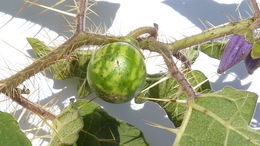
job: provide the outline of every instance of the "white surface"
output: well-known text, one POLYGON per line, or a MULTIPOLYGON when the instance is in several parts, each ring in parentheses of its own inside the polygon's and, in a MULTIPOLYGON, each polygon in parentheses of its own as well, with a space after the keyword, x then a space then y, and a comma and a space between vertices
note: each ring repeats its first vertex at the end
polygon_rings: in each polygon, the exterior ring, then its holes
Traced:
MULTIPOLYGON (((231 0, 227 1, 217 0, 165 0, 110 0, 111 3, 102 1, 94 8, 99 15, 99 17, 92 15, 91 16, 95 23, 104 25, 108 28, 107 32, 111 34, 122 35, 126 34, 131 30, 143 26, 152 26, 153 22, 159 24, 160 40, 165 41, 170 41, 201 32, 204 27, 199 21, 209 20, 215 25, 221 24, 228 21, 224 14, 229 14, 237 18, 239 13, 235 9, 241 0, 231 0)), ((52 12, 48 12, 42 15, 38 15, 41 9, 35 7, 25 8, 17 17, 16 14, 22 2, 14 0, 8 1, 0 1, 0 61, 0 78, 3 79, 20 70, 32 62, 30 58, 31 54, 30 48, 27 44, 26 37, 35 37, 46 42, 56 38, 52 44, 59 44, 64 40, 62 36, 68 30, 67 24, 62 18, 52 12)), ((139 105, 130 102, 118 105, 114 105, 106 103, 99 99, 95 99, 108 113, 137 127, 143 131, 148 142, 153 146, 157 146, 161 145, 165 146, 172 145, 174 138, 174 134, 168 132, 157 128, 150 127, 144 123, 145 120, 160 124, 169 127, 173 127, 172 123, 166 118, 165 113, 158 105, 151 102, 139 105)), ((76 93, 76 84, 73 80, 59 81, 53 80, 40 73, 24 83, 32 92, 28 98, 33 101, 44 105, 48 103, 51 110, 58 114, 67 104, 69 98, 73 97, 76 93)), ((208 76, 213 88, 219 90, 226 85, 255 92, 260 96, 260 79, 257 77, 260 71, 260 68, 251 76, 247 74, 242 62, 222 75, 216 75, 216 69, 218 65, 218 60, 211 59, 201 53, 193 68, 201 70, 208 76)), ((24 112, 20 107, 13 103, 11 105, 8 99, 7 101, 0 102, 0 110, 12 112, 20 122, 22 128, 28 135, 31 139, 34 136, 27 131, 35 126, 41 127, 42 122, 38 123, 37 120, 27 120, 28 116, 28 112, 24 112)), ((153 73, 164 69, 161 65, 163 60, 159 58, 153 58, 148 63, 148 72, 153 73)), ((32 145, 47 145, 48 139, 43 139, 35 138, 32 145)), ((240 7, 242 15, 246 17, 249 10, 245 0, 240 7)), ((39 131, 38 135, 43 136, 48 135, 46 126, 39 131)), ((260 117, 255 116, 254 126, 259 126, 256 119, 260 119, 260 117)), ((1 97, 0 100, 6 99, 5 97, 1 97)), ((52 1, 44 1, 49 4, 52 1)))

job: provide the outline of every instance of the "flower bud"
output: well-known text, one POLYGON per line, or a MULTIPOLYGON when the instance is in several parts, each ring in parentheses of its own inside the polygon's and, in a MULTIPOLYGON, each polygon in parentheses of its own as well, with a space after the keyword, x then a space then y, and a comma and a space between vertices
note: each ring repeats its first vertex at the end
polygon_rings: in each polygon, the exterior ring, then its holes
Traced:
POLYGON ((217 72, 221 74, 222 73, 246 58, 250 52, 252 47, 252 44, 246 40, 244 36, 243 35, 239 35, 235 34, 237 35, 233 35, 225 47, 223 55, 222 54, 220 62, 217 72))

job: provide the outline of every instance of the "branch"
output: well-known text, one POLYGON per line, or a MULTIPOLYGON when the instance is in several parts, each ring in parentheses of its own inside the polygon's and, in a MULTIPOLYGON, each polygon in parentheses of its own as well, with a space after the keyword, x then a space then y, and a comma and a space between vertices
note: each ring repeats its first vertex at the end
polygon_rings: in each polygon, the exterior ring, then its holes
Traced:
POLYGON ((77 21, 76 20, 77 25, 76 29, 76 33, 84 32, 85 30, 85 22, 86 18, 85 20, 86 13, 86 9, 88 4, 88 0, 79 0, 79 11, 76 17, 77 21))
MULTIPOLYGON (((169 50, 167 45, 164 45, 155 41, 151 41, 155 43, 151 45, 155 47, 154 49, 157 49, 162 55, 167 66, 171 76, 176 80, 181 87, 187 94, 189 97, 190 98, 196 98, 197 96, 191 85, 187 80, 184 75, 178 68, 174 62, 172 58, 171 51, 169 50)), ((151 39, 153 39, 152 37, 151 39)))
POLYGON ((184 67, 186 70, 187 71, 191 70, 191 64, 187 57, 179 51, 178 52, 174 52, 173 55, 175 57, 179 60, 181 61, 184 66, 184 67))
POLYGON ((15 88, 17 89, 8 89, 7 91, 3 91, 6 95, 10 97, 12 100, 16 102, 22 106, 27 108, 30 111, 34 112, 34 113, 43 117, 46 119, 53 120, 57 117, 56 116, 50 112, 46 110, 40 106, 36 104, 33 103, 21 95, 22 94, 19 89, 15 88))
POLYGON ((204 42, 208 41, 221 37, 228 35, 233 34, 240 31, 244 29, 248 29, 249 26, 254 22, 253 18, 249 18, 251 19, 247 19, 237 22, 232 22, 222 25, 216 27, 203 32, 199 34, 184 38, 185 39, 175 41, 175 42, 168 44, 169 45, 169 49, 174 52, 178 51, 182 49, 190 47, 194 45, 200 44, 204 42))
POLYGON ((129 36, 135 39, 136 39, 142 35, 145 34, 150 34, 150 38, 151 37, 157 38, 158 34, 157 31, 158 33, 158 26, 155 22, 154 24, 154 27, 141 27, 134 30, 127 34, 127 36, 129 36))
POLYGON ((251 24, 249 28, 252 30, 253 30, 259 27, 260 23, 260 11, 257 3, 256 0, 251 0, 252 8, 253 6, 254 15, 254 19, 255 19, 254 23, 251 24))
POLYGON ((83 33, 79 33, 68 40, 63 44, 53 51, 44 57, 37 60, 27 67, 8 78, 0 81, 1 85, 0 86, 0 92, 5 94, 11 98, 14 101, 31 111, 37 114, 42 116, 47 119, 51 119, 55 118, 55 116, 49 112, 45 110, 38 105, 34 104, 22 96, 19 95, 14 89, 23 82, 28 79, 32 76, 48 67, 53 64, 57 62, 59 60, 65 58, 71 53, 79 47, 85 45, 85 44, 92 45, 101 45, 107 43, 108 43, 115 37, 111 37, 94 34, 83 33))
POLYGON ((251 0, 251 3, 253 7, 254 12, 254 16, 255 18, 259 18, 260 16, 260 11, 257 3, 256 0, 251 0))

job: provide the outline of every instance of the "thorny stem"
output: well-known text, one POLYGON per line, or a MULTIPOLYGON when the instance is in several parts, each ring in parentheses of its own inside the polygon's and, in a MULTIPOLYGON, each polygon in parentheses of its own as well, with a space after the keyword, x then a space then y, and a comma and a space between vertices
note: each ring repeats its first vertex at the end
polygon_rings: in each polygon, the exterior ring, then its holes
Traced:
MULTIPOLYGON (((73 51, 79 47, 84 45, 85 44, 97 44, 101 45, 105 43, 109 43, 109 39, 113 37, 108 37, 92 34, 86 35, 86 33, 79 33, 68 40, 63 44, 53 51, 44 57, 37 60, 30 65, 24 69, 18 72, 10 77, 6 79, 1 81, 2 85, 0 87, 0 92, 4 93, 9 96, 12 100, 16 101, 20 101, 25 102, 29 100, 21 99, 24 97, 20 96, 15 96, 8 93, 8 89, 13 89, 23 82, 28 79, 32 76, 48 67, 56 62, 61 59, 66 58, 66 56, 70 55, 73 51), (92 39, 95 38, 94 40, 92 39)), ((26 106, 28 104, 23 104, 25 108, 29 109, 35 109, 39 107, 36 104, 34 108, 30 108, 26 106)), ((51 118, 44 115, 41 115, 47 119, 51 118)), ((34 106, 31 103, 30 106, 34 106)))
MULTIPOLYGON (((81 32, 81 28, 83 29, 84 27, 80 27, 80 32, 75 34, 68 40, 56 49, 51 52, 47 55, 37 60, 27 67, 8 78, 0 81, 0 92, 1 92, 7 95, 13 100, 17 102, 26 108, 42 116, 47 119, 53 119, 54 115, 43 109, 42 108, 43 112, 36 112, 36 109, 42 109, 39 106, 30 102, 22 96, 15 96, 18 94, 10 94, 11 89, 15 89, 17 86, 37 73, 45 69, 51 65, 55 63, 61 59, 65 58, 78 48, 84 45, 103 45, 115 41, 119 40, 118 37, 87 33, 85 32, 81 32), (32 106, 34 108, 30 108, 28 105, 32 106), (22 103, 25 102, 26 104, 22 103)), ((169 58, 169 50, 176 52, 182 49, 220 37, 224 36, 249 27, 255 20, 251 18, 237 22, 233 22, 212 29, 190 37, 179 40, 169 44, 162 43, 157 41, 152 37, 144 38, 139 40, 141 48, 147 49, 149 50, 158 52, 157 46, 165 53, 165 58, 169 58)), ((189 84, 185 79, 182 73, 178 70, 176 71, 177 68, 173 60, 166 59, 166 62, 172 75, 182 84, 190 95, 190 97, 196 97, 196 94, 191 91, 192 88, 188 86, 189 84)), ((137 29, 136 32, 132 32, 129 34, 135 37, 139 37, 143 33, 147 33, 152 34, 152 32, 157 31, 154 27, 146 27, 141 29, 137 29)), ((80 22, 79 20, 76 22, 80 22)))
POLYGON ((252 8, 253 6, 254 15, 254 19, 255 19, 254 23, 251 24, 249 28, 252 30, 253 30, 259 27, 260 23, 260 11, 257 3, 256 0, 251 0, 252 8))
POLYGON ((251 0, 251 3, 253 7, 254 12, 254 16, 255 18, 260 17, 260 11, 257 3, 256 0, 251 0))
POLYGON ((168 68, 170 74, 178 83, 187 94, 189 98, 195 98, 197 97, 196 93, 191 85, 185 77, 183 73, 179 70, 172 58, 171 52, 168 48, 167 50, 167 46, 160 46, 159 44, 157 49, 161 52, 161 53, 168 68))
POLYGON ((179 60, 181 61, 184 66, 184 67, 187 71, 191 70, 191 64, 187 57, 179 51, 178 52, 174 52, 173 55, 175 57, 179 60))
POLYGON ((184 48, 186 48, 190 47, 194 45, 200 44, 204 42, 212 40, 227 35, 233 34, 242 30, 247 29, 253 23, 253 19, 252 18, 250 19, 243 20, 239 22, 232 22, 210 29, 199 34, 188 37, 181 40, 179 40, 169 44, 169 49, 174 52, 175 52, 184 48))
POLYGON ((76 18, 77 18, 77 22, 76 33, 84 32, 85 30, 85 25, 86 17, 85 19, 86 13, 86 9, 88 4, 88 0, 79 0, 79 11, 76 18))
POLYGON ((54 120, 56 117, 55 115, 48 111, 47 111, 39 105, 37 105, 34 103, 33 103, 21 95, 23 93, 19 92, 19 89, 15 88, 17 89, 13 89, 6 91, 4 91, 6 95, 10 97, 11 99, 19 104, 24 107, 38 115, 39 115, 45 118, 46 119, 54 120))
POLYGON ((0 91, 10 97, 11 99, 19 104, 25 108, 47 119, 53 120, 57 117, 51 113, 40 106, 36 104, 33 103, 22 96, 21 97, 21 93, 16 90, 16 87, 27 79, 44 69, 52 64, 68 55, 72 52, 77 48, 79 47, 78 45, 73 43, 75 41, 81 38, 76 36, 79 36, 85 29, 85 18, 86 6, 88 2, 88 0, 79 0, 79 12, 77 16, 77 24, 76 33, 67 41, 62 45, 48 55, 36 61, 32 64, 26 68, 5 80, 1 81, 1 83, 3 83, 0 87, 0 91))
POLYGON ((131 37, 136 39, 142 35, 145 34, 150 34, 150 38, 151 37, 157 38, 158 34, 157 32, 158 28, 158 25, 154 23, 154 27, 141 27, 134 30, 127 34, 127 36, 131 36, 131 37))

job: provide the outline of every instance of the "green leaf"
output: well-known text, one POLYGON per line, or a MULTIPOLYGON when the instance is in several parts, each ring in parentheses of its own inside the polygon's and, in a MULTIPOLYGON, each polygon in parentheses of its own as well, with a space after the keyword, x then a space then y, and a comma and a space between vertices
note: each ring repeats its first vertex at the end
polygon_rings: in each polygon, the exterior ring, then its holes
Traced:
POLYGON ((118 145, 123 146, 147 146, 148 144, 145 140, 142 133, 139 130, 132 126, 124 122, 120 121, 120 127, 119 125, 118 129, 120 136, 120 144, 118 145))
POLYGON ((221 42, 209 42, 211 43, 206 43, 199 46, 200 51, 208 55, 208 56, 216 59, 220 59, 224 51, 225 43, 221 42))
POLYGON ((62 144, 70 145, 74 144, 77 140, 79 136, 79 132, 83 127, 84 124, 83 121, 82 117, 81 117, 77 108, 74 104, 76 103, 71 102, 69 106, 65 108, 63 112, 58 116, 57 117, 54 122, 54 127, 52 135, 52 140, 51 138, 50 146, 58 146, 62 144))
MULTIPOLYGON (((59 61, 53 65, 52 65, 48 68, 53 74, 53 78, 59 80, 63 80, 72 77, 72 69, 68 61, 64 60, 60 60, 62 61, 59 61)), ((52 51, 54 49, 48 46, 43 42, 35 38, 27 38, 28 43, 31 45, 32 49, 37 57, 39 58, 43 57, 52 51)))
POLYGON ((0 145, 3 146, 31 146, 31 143, 27 138, 23 132, 21 132, 19 126, 17 122, 10 114, 2 112, 0 112, 0 145))
POLYGON ((83 116, 84 122, 84 128, 81 130, 79 138, 77 142, 77 146, 83 146, 87 145, 92 146, 117 146, 121 145, 128 146, 146 146, 147 144, 144 139, 142 134, 139 130, 132 126, 121 121, 119 121, 110 116, 102 109, 97 105, 91 102, 87 101, 79 101, 76 103, 80 111, 81 116, 83 116))
POLYGON ((260 44, 256 43, 254 43, 252 48, 251 57, 254 59, 260 58, 260 44))
MULTIPOLYGON (((79 78, 79 82, 77 94, 78 98, 85 97, 90 93, 90 89, 88 84, 86 80, 87 67, 91 57, 91 51, 87 50, 79 50, 72 54, 72 56, 67 60, 63 60, 59 61, 53 65, 52 65, 48 68, 53 74, 53 78, 59 80, 64 80, 73 77, 79 78)), ((27 40, 31 46, 34 52, 37 57, 43 57, 52 51, 54 49, 48 46, 43 42, 35 38, 27 38, 27 40)))
POLYGON ((91 53, 92 55, 91 51, 87 50, 78 50, 73 57, 72 61, 71 61, 70 65, 73 66, 73 76, 76 77, 80 78, 81 79, 85 79, 87 75, 86 76, 87 72, 87 69, 89 62, 91 58, 91 53))
MULTIPOLYGON (((160 83, 154 87, 149 90, 146 94, 141 96, 146 96, 150 98, 163 99, 175 100, 178 99, 187 99, 187 96, 181 89, 173 78, 170 78, 165 81, 160 83)), ((169 118, 174 124, 177 128, 181 125, 184 115, 185 110, 186 112, 186 108, 185 104, 180 104, 175 102, 165 101, 155 101, 160 104, 166 112, 169 118)), ((209 92, 211 91, 211 87, 209 82, 207 78, 202 72, 195 70, 193 70, 185 75, 188 80, 195 89, 197 92, 202 93, 209 92)), ((150 85, 155 83, 155 81, 149 83, 150 85)), ((139 98, 141 97, 137 97, 137 99, 139 98)))
POLYGON ((249 124, 252 118, 256 104, 257 100, 257 95, 251 92, 238 90, 230 88, 224 88, 223 90, 218 92, 205 94, 200 96, 187 106, 189 106, 187 111, 182 125, 177 133, 177 136, 175 140, 175 145, 184 146, 190 145, 195 146, 200 146, 204 145, 217 146, 223 145, 232 146, 239 146, 260 145, 260 130, 255 130, 249 127, 249 124))

